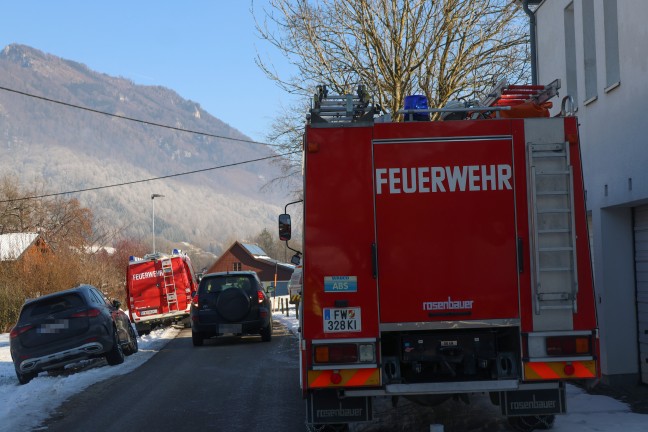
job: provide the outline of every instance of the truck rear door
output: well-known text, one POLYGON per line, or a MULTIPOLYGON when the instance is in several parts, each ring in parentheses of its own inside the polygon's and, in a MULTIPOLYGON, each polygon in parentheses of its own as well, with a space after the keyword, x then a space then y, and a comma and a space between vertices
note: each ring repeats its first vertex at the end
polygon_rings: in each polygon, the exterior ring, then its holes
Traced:
POLYGON ((513 319, 519 318, 519 290, 517 249, 515 168, 512 136, 504 134, 484 135, 477 128, 464 127, 478 122, 463 122, 463 129, 447 127, 439 123, 377 125, 373 143, 374 191, 381 324, 387 323, 513 319))

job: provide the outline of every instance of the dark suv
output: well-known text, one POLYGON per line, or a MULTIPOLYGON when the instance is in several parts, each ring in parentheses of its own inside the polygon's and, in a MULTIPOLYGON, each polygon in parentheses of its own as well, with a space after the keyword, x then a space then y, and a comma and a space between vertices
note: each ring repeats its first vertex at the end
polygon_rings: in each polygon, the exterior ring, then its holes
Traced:
POLYGON ((119 309, 120 305, 117 300, 110 301, 96 288, 90 285, 80 286, 26 301, 22 307, 18 321, 10 333, 10 350, 18 379, 24 385, 43 371, 61 370, 67 365, 81 360, 99 357, 105 357, 109 365, 115 365, 123 363, 125 355, 131 355, 138 351, 138 344, 136 334, 127 315, 119 309))
POLYGON ((272 336, 272 317, 270 300, 266 294, 256 273, 251 271, 212 273, 203 275, 197 292, 193 298, 191 309, 192 338, 194 346, 201 346, 205 338, 227 334, 241 335, 246 334, 260 334, 263 341, 270 341, 272 336))

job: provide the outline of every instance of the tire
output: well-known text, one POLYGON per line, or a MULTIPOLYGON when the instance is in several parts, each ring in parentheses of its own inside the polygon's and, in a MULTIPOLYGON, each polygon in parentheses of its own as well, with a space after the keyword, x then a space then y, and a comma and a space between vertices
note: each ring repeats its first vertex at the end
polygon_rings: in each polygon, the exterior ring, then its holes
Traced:
POLYGON ((199 332, 192 331, 192 340, 193 346, 203 346, 204 339, 203 335, 199 332))
POLYGON ((16 373, 19 383, 22 385, 29 383, 31 380, 37 376, 37 373, 32 372, 26 373, 20 373, 16 368, 16 373))
POLYGON ((124 351, 125 356, 129 356, 138 352, 138 341, 137 336, 134 329, 133 329, 132 325, 129 324, 128 333, 130 341, 128 348, 124 351))
POLYGON ((529 416, 509 417, 508 420, 509 424, 516 430, 522 432, 530 432, 534 430, 547 430, 553 428, 555 417, 554 415, 540 415, 538 416, 529 416))
POLYGON ((111 350, 107 352, 105 356, 107 363, 111 366, 118 365, 124 363, 125 355, 120 343, 118 336, 117 330, 113 327, 113 346, 111 350))
POLYGON ((271 320, 267 327, 265 327, 260 330, 261 340, 264 342, 270 342, 272 338, 272 334, 273 330, 272 326, 272 322, 271 320))
POLYGON ((316 425, 322 428, 321 429, 317 428, 316 430, 319 430, 323 432, 348 432, 349 430, 349 425, 347 424, 328 424, 324 425, 316 425))
POLYGON ((216 302, 216 308, 219 315, 229 322, 235 322, 243 320, 246 317, 250 310, 250 299, 245 291, 235 288, 231 288, 220 293, 216 302))

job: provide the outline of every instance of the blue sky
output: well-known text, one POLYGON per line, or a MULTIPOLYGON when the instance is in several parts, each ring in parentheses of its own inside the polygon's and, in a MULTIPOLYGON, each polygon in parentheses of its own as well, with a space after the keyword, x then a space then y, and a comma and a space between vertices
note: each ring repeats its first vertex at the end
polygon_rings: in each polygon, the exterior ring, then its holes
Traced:
MULTIPOLYGON (((11 43, 23 44, 60 57, 82 63, 99 72, 127 78, 138 84, 163 86, 174 90, 182 97, 197 102, 209 113, 256 140, 264 142, 270 125, 282 106, 289 106, 292 98, 264 76, 254 62, 257 50, 264 58, 271 58, 276 65, 287 70, 287 66, 281 63, 281 56, 257 37, 250 11, 251 0, 113 0, 109 1, 79 0, 0 0, 0 49, 11 43)), ((256 11, 267 4, 267 0, 253 0, 256 11)))

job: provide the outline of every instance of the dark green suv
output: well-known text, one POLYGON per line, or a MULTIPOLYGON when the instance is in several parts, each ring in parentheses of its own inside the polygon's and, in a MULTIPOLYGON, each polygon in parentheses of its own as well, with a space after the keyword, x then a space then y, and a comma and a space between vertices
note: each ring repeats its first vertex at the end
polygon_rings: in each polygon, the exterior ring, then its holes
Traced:
POLYGON ((271 302, 266 294, 256 273, 252 271, 211 273, 203 275, 198 288, 198 292, 193 296, 191 311, 192 338, 194 346, 201 346, 206 338, 228 334, 241 335, 260 334, 263 341, 270 341, 272 336, 272 323, 271 302))

